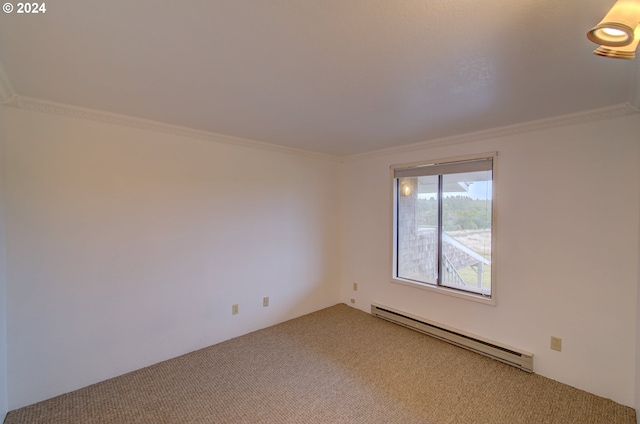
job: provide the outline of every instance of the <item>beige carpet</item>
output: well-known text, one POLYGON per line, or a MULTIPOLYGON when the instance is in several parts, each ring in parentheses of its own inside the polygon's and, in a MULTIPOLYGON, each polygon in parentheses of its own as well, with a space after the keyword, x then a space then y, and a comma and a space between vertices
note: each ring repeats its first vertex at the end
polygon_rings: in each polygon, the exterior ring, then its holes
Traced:
POLYGON ((608 423, 635 423, 635 410, 534 374, 529 374, 509 366, 382 320, 344 305, 332 307, 49 400, 11 412, 7 416, 6 424, 29 423, 401 423, 608 423))

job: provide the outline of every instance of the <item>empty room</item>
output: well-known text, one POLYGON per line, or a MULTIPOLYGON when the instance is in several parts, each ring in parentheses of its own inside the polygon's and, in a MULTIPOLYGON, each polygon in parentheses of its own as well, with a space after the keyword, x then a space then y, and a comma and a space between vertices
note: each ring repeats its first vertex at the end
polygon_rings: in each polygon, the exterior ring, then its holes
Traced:
POLYGON ((326 0, 98 1, 60 0, 34 3, 4 2, 0 20, 0 419, 7 423, 640 423, 640 195, 640 59, 635 57, 640 37, 640 0, 326 0))

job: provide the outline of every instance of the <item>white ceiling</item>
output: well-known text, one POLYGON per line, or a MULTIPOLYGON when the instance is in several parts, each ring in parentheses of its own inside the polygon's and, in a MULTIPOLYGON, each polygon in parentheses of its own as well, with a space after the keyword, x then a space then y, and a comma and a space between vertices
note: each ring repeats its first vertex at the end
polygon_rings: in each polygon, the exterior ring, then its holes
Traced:
POLYGON ((615 0, 190 0, 186 1, 130 0, 60 0, 48 3, 45 15, 0 14, 0 61, 17 95, 138 117, 196 129, 336 155, 348 155, 630 102, 638 61, 607 59, 590 54, 595 47, 584 34, 602 18, 615 0))

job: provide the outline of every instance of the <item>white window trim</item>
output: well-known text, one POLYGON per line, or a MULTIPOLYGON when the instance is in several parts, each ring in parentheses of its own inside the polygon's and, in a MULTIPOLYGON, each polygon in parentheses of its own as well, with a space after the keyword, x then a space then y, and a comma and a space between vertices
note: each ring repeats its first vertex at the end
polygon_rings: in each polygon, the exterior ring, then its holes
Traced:
POLYGON ((433 292, 493 306, 497 305, 497 272, 496 249, 498 221, 497 222, 498 174, 498 151, 486 153, 435 159, 394 165, 390 166, 390 198, 392 222, 391 229, 391 255, 390 268, 391 282, 433 292), (400 278, 395 275, 397 256, 397 204, 396 199, 397 191, 394 174, 397 169, 402 169, 449 162, 456 162, 484 158, 493 158, 492 183, 492 236, 491 243, 492 254, 491 263, 491 298, 470 292, 465 292, 442 286, 433 285, 400 278))

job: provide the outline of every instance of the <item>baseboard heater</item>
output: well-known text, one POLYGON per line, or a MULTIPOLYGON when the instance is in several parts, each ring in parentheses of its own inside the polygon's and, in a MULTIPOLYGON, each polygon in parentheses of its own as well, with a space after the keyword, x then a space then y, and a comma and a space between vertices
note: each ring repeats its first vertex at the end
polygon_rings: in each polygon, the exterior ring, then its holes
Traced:
POLYGON ((472 351, 489 357, 513 366, 528 372, 533 372, 533 354, 517 349, 480 338, 448 327, 438 323, 430 322, 424 319, 380 305, 372 304, 371 309, 372 315, 386 320, 415 330, 472 351))

